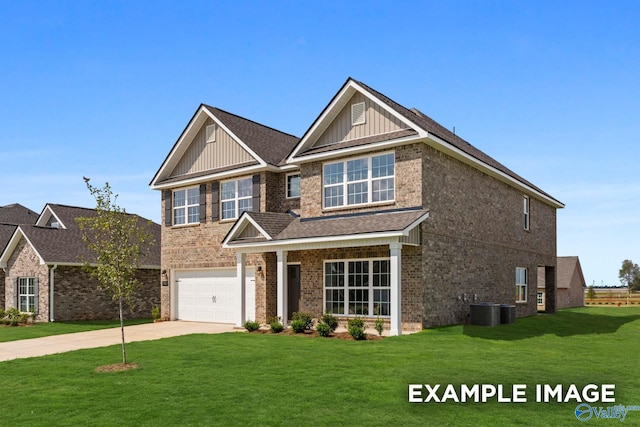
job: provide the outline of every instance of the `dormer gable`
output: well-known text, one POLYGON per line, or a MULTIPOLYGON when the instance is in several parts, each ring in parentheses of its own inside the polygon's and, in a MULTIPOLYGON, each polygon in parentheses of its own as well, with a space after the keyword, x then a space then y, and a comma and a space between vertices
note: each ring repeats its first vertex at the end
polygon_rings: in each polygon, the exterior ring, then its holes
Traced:
POLYGON ((42 227, 50 227, 55 228, 66 229, 67 227, 62 221, 56 214, 51 206, 47 204, 40 215, 35 225, 42 227))
POLYGON ((152 188, 159 189, 174 186, 176 182, 183 184, 193 184, 240 173, 246 173, 278 165, 299 140, 295 137, 217 108, 201 104, 154 177, 150 184, 152 188))

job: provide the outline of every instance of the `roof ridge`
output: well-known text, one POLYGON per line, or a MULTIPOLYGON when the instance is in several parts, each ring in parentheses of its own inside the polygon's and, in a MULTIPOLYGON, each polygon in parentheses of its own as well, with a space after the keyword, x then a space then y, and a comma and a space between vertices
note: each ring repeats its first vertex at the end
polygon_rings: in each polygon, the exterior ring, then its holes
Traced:
POLYGON ((221 112, 235 117, 262 127, 279 133, 288 136, 298 139, 300 138, 295 135, 288 133, 272 127, 247 118, 239 115, 211 105, 203 103, 202 105, 208 108, 219 111, 221 112))

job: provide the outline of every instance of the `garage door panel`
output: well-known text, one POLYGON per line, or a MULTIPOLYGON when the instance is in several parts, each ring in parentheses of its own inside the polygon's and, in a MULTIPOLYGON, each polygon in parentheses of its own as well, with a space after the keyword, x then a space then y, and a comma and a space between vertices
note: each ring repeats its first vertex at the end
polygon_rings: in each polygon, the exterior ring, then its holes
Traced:
MULTIPOLYGON (((188 270, 176 272, 177 294, 177 318, 181 320, 224 323, 236 323, 239 316, 240 305, 239 301, 240 293, 236 280, 236 268, 232 269, 212 270, 188 270)), ((255 274, 253 268, 248 268, 246 272, 245 302, 246 306, 246 319, 255 319, 255 274)))

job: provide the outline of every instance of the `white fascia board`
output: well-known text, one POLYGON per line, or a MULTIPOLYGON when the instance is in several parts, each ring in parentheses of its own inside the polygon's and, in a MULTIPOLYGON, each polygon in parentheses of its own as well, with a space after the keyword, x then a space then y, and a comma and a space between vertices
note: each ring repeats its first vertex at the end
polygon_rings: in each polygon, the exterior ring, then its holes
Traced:
POLYGON ((24 238, 31 247, 36 254, 39 260, 40 265, 44 265, 46 264, 44 260, 35 247, 26 236, 19 225, 14 232, 10 240, 5 249, 0 256, 0 268, 6 268, 8 263, 9 259, 18 245, 21 239, 24 238))
POLYGON ((261 165, 253 165, 242 168, 229 170, 224 172, 210 174, 178 181, 161 184, 156 184, 151 186, 151 189, 156 190, 175 188, 205 183, 214 180, 218 180, 225 179, 247 174, 249 173, 265 171, 266 170, 271 170, 261 165))
POLYGON ((305 163, 313 161, 328 159, 363 153, 369 153, 374 150, 391 148, 416 142, 424 141, 424 137, 413 135, 405 137, 386 141, 384 141, 346 148, 303 156, 295 158, 294 161, 298 163, 305 163))
POLYGON ((403 234, 404 236, 408 236, 413 229, 424 221, 429 217, 430 213, 431 212, 426 212, 426 213, 422 215, 403 230, 403 234))
POLYGON ((219 126, 229 135, 231 136, 233 140, 237 143, 251 155, 257 161, 263 166, 267 166, 267 163, 251 149, 238 137, 232 132, 205 107, 204 108, 206 114, 219 126))
POLYGON ((66 226, 64 224, 55 213, 51 208, 49 204, 47 204, 35 224, 37 226, 46 226, 46 222, 45 219, 46 218, 45 213, 47 213, 51 216, 53 216, 63 229, 66 229, 66 226))
POLYGON ((260 252, 271 251, 266 248, 275 248, 289 250, 297 250, 303 247, 316 249, 325 248, 334 248, 385 244, 391 242, 398 242, 399 238, 405 236, 402 231, 382 232, 336 236, 327 236, 308 238, 292 239, 276 241, 230 244, 226 241, 222 246, 226 249, 233 249, 239 252, 260 252))
POLYGON ((239 233, 242 232, 247 225, 252 225, 269 241, 273 239, 258 223, 245 212, 243 212, 240 217, 233 226, 225 238, 222 243, 223 247, 239 233))
POLYGON ((429 134, 428 137, 433 147, 451 156, 484 172, 491 176, 543 201, 548 204, 556 208, 565 208, 564 204, 550 197, 503 172, 481 161, 450 144, 433 134, 429 134))

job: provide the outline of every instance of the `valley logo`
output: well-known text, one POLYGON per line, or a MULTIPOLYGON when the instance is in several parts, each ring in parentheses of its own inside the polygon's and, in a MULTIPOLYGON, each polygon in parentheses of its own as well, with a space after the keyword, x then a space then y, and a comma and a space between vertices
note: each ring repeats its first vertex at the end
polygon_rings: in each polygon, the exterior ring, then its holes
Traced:
POLYGON ((578 420, 585 422, 590 420, 595 417, 597 419, 617 419, 622 422, 626 419, 627 413, 630 411, 640 411, 640 406, 634 405, 624 406, 626 405, 617 405, 606 407, 595 407, 585 403, 582 403, 575 408, 575 415, 578 420))

